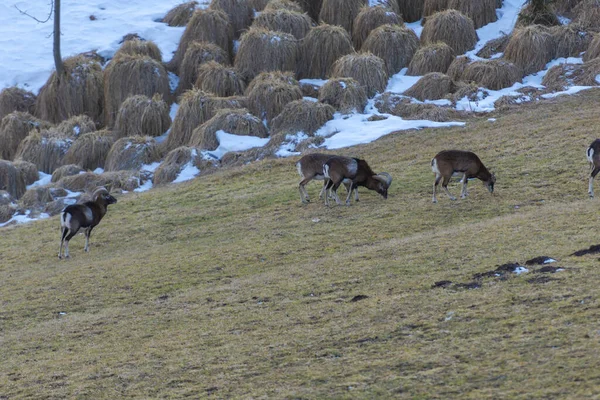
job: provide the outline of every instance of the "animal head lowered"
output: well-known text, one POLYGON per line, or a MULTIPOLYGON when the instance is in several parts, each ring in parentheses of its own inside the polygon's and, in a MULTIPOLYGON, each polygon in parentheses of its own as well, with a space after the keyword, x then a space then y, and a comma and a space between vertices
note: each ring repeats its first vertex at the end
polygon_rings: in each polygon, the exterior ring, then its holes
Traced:
POLYGON ((387 199, 387 191, 391 185, 392 181, 392 178, 390 174, 386 172, 382 172, 372 176, 376 181, 380 181, 375 190, 385 198, 383 199, 387 199))

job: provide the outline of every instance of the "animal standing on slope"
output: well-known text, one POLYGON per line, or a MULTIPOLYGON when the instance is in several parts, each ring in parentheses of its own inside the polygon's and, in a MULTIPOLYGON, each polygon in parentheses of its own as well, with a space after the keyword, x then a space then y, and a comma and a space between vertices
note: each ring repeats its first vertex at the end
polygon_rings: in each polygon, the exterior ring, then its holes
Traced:
MULTIPOLYGON (((299 189, 302 202, 306 204, 310 201, 308 194, 305 187, 311 180, 323 180, 324 184, 319 194, 319 198, 322 198, 323 194, 326 190, 327 184, 329 180, 325 178, 323 170, 326 161, 330 159, 333 155, 318 153, 314 153, 303 156, 296 164, 298 172, 302 178, 301 182, 299 184, 299 189)), ((344 180, 343 182, 348 193, 350 191, 351 180, 344 180)), ((357 188, 355 188, 355 200, 359 201, 357 188)))
POLYGON ((593 181, 596 176, 600 171, 600 139, 595 139, 587 149, 587 158, 590 163, 591 171, 589 181, 589 186, 588 193, 591 198, 595 197, 594 196, 593 187, 593 181))
POLYGON ((93 201, 88 201, 82 204, 76 204, 67 206, 63 211, 60 218, 61 226, 61 239, 58 257, 62 258, 63 241, 65 245, 65 250, 64 254, 65 258, 69 258, 69 242, 74 235, 78 232, 80 228, 84 228, 84 232, 86 239, 84 250, 89 253, 89 239, 93 228, 99 223, 106 213, 108 205, 118 202, 109 192, 106 188, 100 187, 95 190, 92 196, 93 201))
MULTIPOLYGON (((387 199, 387 191, 392 182, 392 176, 386 172, 375 174, 365 160, 354 158, 339 156, 333 156, 326 161, 323 170, 323 174, 328 180, 326 190, 330 189, 332 197, 336 200, 337 204, 341 204, 337 193, 337 189, 344 180, 352 181, 346 200, 346 205, 350 204, 351 192, 359 186, 363 186, 378 193, 387 199)), ((329 206, 328 196, 325 196, 325 204, 329 206)))
POLYGON ((436 175, 433 187, 433 203, 437 203, 436 192, 440 179, 442 182, 442 186, 448 196, 452 201, 457 199, 449 193, 447 186, 453 173, 463 173, 462 182, 461 198, 467 197, 467 183, 469 178, 476 178, 481 180, 491 193, 493 193, 496 180, 494 174, 490 173, 475 153, 469 151, 455 150, 445 150, 437 154, 432 160, 431 164, 432 170, 436 175))

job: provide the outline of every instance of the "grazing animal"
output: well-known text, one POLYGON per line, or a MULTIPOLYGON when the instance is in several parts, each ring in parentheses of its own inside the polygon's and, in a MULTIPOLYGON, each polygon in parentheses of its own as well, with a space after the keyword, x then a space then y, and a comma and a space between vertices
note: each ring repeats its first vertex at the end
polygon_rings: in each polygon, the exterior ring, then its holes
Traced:
MULTIPOLYGON (((319 194, 319 198, 322 198, 323 194, 326 190, 329 179, 326 179, 323 173, 323 169, 325 162, 333 155, 318 153, 314 153, 303 156, 296 164, 298 172, 302 178, 299 184, 299 188, 301 200, 305 204, 311 201, 305 187, 311 180, 323 180, 324 184, 319 194)), ((348 180, 343 181, 347 191, 350 192, 350 188, 351 180, 348 180)), ((355 188, 355 200, 359 202, 358 191, 359 189, 355 188)))
POLYGON ((594 196, 593 187, 593 181, 596 176, 600 171, 600 139, 595 139, 587 149, 587 158, 590 163, 591 171, 589 181, 589 186, 588 193, 591 198, 595 197, 594 196))
MULTIPOLYGON (((349 180, 351 184, 345 204, 350 205, 351 192, 359 186, 363 186, 378 193, 387 199, 387 191, 392 182, 392 178, 390 174, 383 172, 379 174, 375 174, 365 160, 354 158, 339 156, 333 156, 325 162, 323 169, 324 176, 330 180, 327 183, 326 190, 330 188, 332 197, 336 200, 337 204, 341 204, 337 193, 337 189, 344 180, 349 180)), ((329 205, 328 197, 325 195, 325 204, 329 205)))
POLYGON ((63 211, 60 218, 62 232, 60 246, 58 255, 59 259, 62 258, 62 254, 63 242, 65 246, 65 250, 64 254, 65 258, 69 258, 69 242, 74 235, 78 232, 80 228, 84 228, 84 232, 86 239, 84 250, 89 253, 89 239, 93 228, 98 225, 106 213, 108 205, 118 202, 109 192, 106 188, 100 187, 95 190, 92 196, 93 201, 88 201, 82 204, 76 204, 67 206, 63 211))
POLYGON ((448 196, 452 201, 457 199, 449 193, 447 186, 452 175, 456 173, 463 173, 462 182, 463 184, 461 194, 461 198, 467 197, 467 183, 469 178, 476 178, 481 180, 491 193, 493 193, 496 180, 495 175, 489 172, 476 154, 470 151, 454 150, 445 150, 437 154, 432 160, 431 165, 432 169, 436 176, 433 188, 433 202, 437 203, 436 192, 440 179, 442 182, 442 186, 448 196))

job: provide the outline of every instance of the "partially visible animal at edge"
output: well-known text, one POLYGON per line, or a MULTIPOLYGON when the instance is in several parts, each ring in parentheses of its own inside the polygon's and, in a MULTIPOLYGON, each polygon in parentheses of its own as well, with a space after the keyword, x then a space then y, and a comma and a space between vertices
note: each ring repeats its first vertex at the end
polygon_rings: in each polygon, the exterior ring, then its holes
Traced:
MULTIPOLYGON (((327 160, 329 160, 333 155, 318 153, 313 153, 304 156, 296 163, 296 167, 302 179, 299 184, 299 190, 302 203, 308 203, 310 200, 308 193, 305 186, 312 180, 323 180, 324 182, 323 186, 319 194, 319 198, 322 198, 327 186, 329 179, 326 179, 323 172, 323 168, 327 160)), ((343 182, 348 193, 350 192, 351 180, 344 180, 343 182)), ((358 189, 355 187, 355 200, 359 202, 358 189)))
POLYGON ((453 174, 463 174, 461 196, 464 199, 467 195, 467 185, 468 179, 475 178, 480 179, 488 189, 490 193, 493 193, 496 180, 495 175, 489 172, 476 154, 470 151, 454 150, 446 150, 440 152, 432 159, 431 164, 432 170, 435 174, 435 179, 433 187, 433 203, 437 203, 436 193, 437 187, 441 180, 443 189, 452 201, 457 199, 449 193, 447 186, 453 174))
POLYGON ((98 225, 107 212, 107 206, 118 202, 109 192, 106 188, 100 187, 95 190, 92 195, 93 200, 80 204, 75 204, 67 206, 63 211, 60 218, 61 228, 61 239, 58 256, 60 260, 62 256, 63 242, 65 247, 64 254, 65 259, 69 257, 69 242, 74 235, 83 227, 86 240, 84 250, 89 253, 89 239, 93 228, 98 225))
MULTIPOLYGON (((366 161, 362 159, 340 156, 333 156, 326 161, 323 170, 324 177, 330 179, 327 183, 326 190, 331 190, 331 194, 337 204, 341 204, 337 192, 339 185, 345 180, 351 181, 350 189, 345 204, 350 205, 351 192, 359 186, 363 186, 370 190, 373 190, 380 194, 384 199, 387 199, 388 193, 388 189, 392 182, 392 178, 390 174, 386 172, 376 174, 371 168, 366 161)), ((329 206, 329 201, 328 196, 325 196, 325 204, 329 206)))
POLYGON ((588 148, 586 154, 587 154, 587 158, 590 163, 590 172, 588 193, 591 198, 595 197, 594 196, 593 185, 593 181, 596 176, 600 171, 600 139, 595 139, 588 148))

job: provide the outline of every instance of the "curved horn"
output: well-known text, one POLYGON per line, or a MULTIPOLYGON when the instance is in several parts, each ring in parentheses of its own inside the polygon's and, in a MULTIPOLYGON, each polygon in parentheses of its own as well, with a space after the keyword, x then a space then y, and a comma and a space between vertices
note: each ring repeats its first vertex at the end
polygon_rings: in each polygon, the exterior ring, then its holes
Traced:
POLYGON ((103 193, 104 194, 109 194, 108 190, 104 187, 103 186, 95 189, 92 195, 93 200, 94 199, 97 199, 98 196, 103 193))
POLYGON ((389 173, 385 172, 380 172, 382 173, 376 174, 383 178, 383 182, 386 183, 387 187, 391 186, 392 181, 392 177, 389 173))

